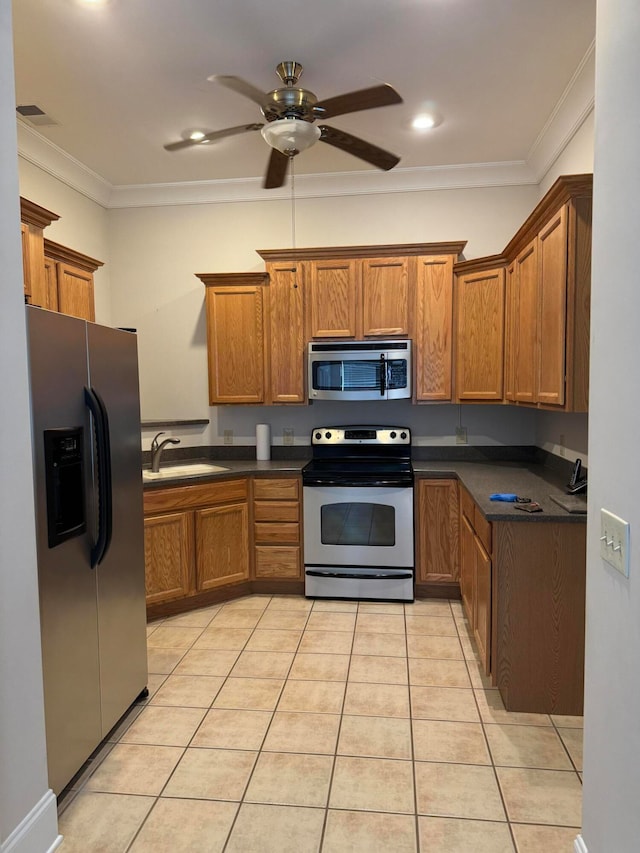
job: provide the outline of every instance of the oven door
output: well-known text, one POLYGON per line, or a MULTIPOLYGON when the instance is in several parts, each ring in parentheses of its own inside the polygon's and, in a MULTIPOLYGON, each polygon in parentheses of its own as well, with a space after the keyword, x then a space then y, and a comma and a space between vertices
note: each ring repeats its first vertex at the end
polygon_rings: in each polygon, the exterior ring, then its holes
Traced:
POLYGON ((364 486, 304 486, 304 546, 305 566, 346 567, 392 567, 412 570, 414 565, 413 529, 413 486, 395 487, 364 486))

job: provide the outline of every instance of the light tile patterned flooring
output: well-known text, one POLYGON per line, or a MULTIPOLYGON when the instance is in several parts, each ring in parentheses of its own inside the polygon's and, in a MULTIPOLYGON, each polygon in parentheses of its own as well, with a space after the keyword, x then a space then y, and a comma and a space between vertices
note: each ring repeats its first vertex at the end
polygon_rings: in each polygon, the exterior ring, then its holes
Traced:
POLYGON ((460 602, 429 600, 408 605, 306 600, 298 597, 253 596, 149 624, 148 632, 150 700, 133 708, 59 802, 63 853, 180 853, 185 850, 206 853, 343 853, 347 851, 409 853, 558 853, 571 850, 581 821, 581 718, 509 713, 480 672, 460 602))

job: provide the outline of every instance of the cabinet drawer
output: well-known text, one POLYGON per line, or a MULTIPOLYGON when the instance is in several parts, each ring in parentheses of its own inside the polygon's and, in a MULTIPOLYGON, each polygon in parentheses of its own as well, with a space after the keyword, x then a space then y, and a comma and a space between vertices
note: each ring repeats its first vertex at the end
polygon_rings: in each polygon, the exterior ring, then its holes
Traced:
POLYGON ((281 543, 290 543, 295 544, 299 543, 299 523, 286 523, 278 522, 274 523, 264 522, 256 522, 254 527, 255 537, 255 542, 260 544, 281 543))
POLYGON ((491 554, 491 531, 492 525, 482 514, 478 507, 475 505, 474 527, 476 534, 482 543, 488 555, 491 554))
POLYGON ((256 555, 255 571, 256 577, 267 578, 275 577, 282 578, 300 578, 300 547, 256 547, 256 555))
POLYGON ((291 477, 287 478, 254 478, 254 498, 257 500, 276 500, 280 499, 291 500, 297 500, 299 497, 299 479, 291 477))
POLYGON ((271 501, 255 501, 254 506, 254 517, 256 522, 299 522, 299 502, 271 501))
POLYGON ((144 514, 150 514, 178 509, 185 509, 246 500, 248 492, 248 480, 244 478, 171 488, 144 491, 144 514))
POLYGON ((461 484, 459 489, 460 497, 460 507, 462 514, 466 516, 470 522, 472 526, 474 525, 475 503, 465 488, 461 484))

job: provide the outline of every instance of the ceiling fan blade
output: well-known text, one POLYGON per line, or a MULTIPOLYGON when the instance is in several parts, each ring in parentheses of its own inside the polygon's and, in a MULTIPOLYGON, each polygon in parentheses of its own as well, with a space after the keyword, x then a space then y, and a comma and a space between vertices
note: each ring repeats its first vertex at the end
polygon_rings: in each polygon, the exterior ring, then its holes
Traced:
POLYGON ((314 107, 314 112, 317 112, 318 117, 323 119, 363 110, 395 104, 404 102, 401 97, 390 85, 384 84, 377 86, 349 93, 322 101, 314 107))
POLYGON ((213 75, 207 78, 210 82, 215 82, 253 101, 262 107, 270 103, 266 94, 248 82, 241 78, 231 75, 213 75))
POLYGON ((321 134, 320 140, 357 157, 385 171, 392 169, 401 159, 393 154, 361 139, 338 129, 323 125, 319 127, 321 134))
POLYGON ((249 131, 260 130, 264 126, 260 123, 252 123, 212 132, 197 140, 189 139, 179 141, 164 146, 165 150, 170 151, 174 151, 189 147, 201 145, 219 139, 249 131))
POLYGON ((283 185, 285 181, 290 158, 276 149, 272 148, 267 170, 263 186, 266 189, 277 188, 283 185))

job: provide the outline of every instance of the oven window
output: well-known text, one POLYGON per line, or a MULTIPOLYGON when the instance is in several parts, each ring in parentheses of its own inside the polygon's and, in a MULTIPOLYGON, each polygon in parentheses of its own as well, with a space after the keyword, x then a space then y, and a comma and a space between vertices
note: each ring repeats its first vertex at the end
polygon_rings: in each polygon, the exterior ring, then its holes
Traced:
POLYGON ((342 502, 333 504, 326 504, 321 507, 321 542, 326 545, 351 546, 369 545, 379 547, 391 547, 395 545, 395 508, 392 506, 367 502, 342 502))

